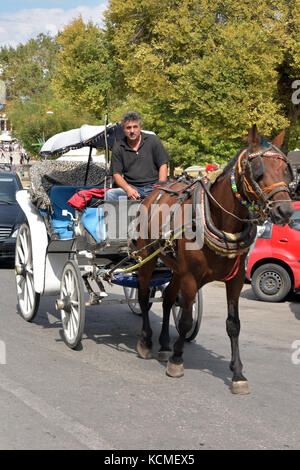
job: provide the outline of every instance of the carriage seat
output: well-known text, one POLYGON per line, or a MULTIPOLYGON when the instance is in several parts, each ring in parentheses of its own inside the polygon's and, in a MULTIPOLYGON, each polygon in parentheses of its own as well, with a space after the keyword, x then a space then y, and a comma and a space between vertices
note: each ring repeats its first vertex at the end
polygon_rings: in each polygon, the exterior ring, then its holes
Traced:
POLYGON ((52 222, 55 233, 59 235, 61 239, 66 239, 73 238, 73 223, 70 216, 63 216, 62 213, 63 210, 67 210, 75 217, 75 209, 68 205, 68 201, 78 190, 83 189, 90 189, 95 188, 95 184, 94 186, 54 186, 50 189, 49 196, 53 206, 53 212, 51 215, 52 222))
MULTIPOLYGON (((120 212, 119 201, 108 201, 100 200, 99 207, 87 207, 82 213, 81 218, 81 222, 85 228, 97 243, 109 239, 112 246, 115 244, 118 246, 127 246, 127 231, 128 223, 134 218, 141 201, 127 201, 127 207, 128 213, 121 210, 121 215, 120 212), (117 218, 110 219, 107 215, 108 211, 113 217, 115 213, 117 218), (109 206, 113 206, 112 210, 108 210, 109 206), (131 213, 129 210, 131 207, 131 213)), ((73 238, 73 222, 70 216, 63 216, 61 211, 66 210, 74 215, 76 210, 68 204, 68 200, 80 189, 92 189, 96 186, 53 186, 49 192, 49 196, 53 206, 53 213, 51 214, 52 224, 55 232, 59 235, 60 239, 68 239, 73 238)))

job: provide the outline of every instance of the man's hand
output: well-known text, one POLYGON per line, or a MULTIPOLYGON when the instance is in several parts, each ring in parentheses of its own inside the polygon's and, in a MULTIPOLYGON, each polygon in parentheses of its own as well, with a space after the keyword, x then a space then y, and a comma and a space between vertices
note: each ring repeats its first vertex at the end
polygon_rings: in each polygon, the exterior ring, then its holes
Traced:
POLYGON ((128 184, 120 174, 115 174, 113 175, 116 185, 121 188, 125 191, 129 199, 133 200, 140 199, 140 196, 137 190, 128 184))
POLYGON ((134 188, 130 186, 129 186, 127 190, 126 188, 126 192, 129 199, 135 200, 140 199, 140 196, 137 190, 134 188))

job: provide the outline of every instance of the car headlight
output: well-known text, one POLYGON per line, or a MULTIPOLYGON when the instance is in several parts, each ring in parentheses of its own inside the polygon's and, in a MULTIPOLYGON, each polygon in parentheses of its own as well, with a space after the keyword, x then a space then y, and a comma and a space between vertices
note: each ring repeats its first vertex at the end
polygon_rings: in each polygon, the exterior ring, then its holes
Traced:
POLYGON ((19 228, 18 228, 16 229, 15 229, 11 235, 12 238, 16 238, 18 233, 19 228))

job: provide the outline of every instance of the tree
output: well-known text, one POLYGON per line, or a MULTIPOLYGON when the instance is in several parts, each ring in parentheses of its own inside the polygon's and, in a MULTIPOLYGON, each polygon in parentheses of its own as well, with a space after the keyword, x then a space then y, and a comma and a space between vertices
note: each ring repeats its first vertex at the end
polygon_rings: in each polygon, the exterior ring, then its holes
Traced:
POLYGON ((53 85, 59 96, 66 98, 79 110, 88 110, 98 119, 113 108, 122 90, 123 92, 122 78, 114 61, 112 47, 105 39, 102 30, 91 22, 84 23, 82 17, 79 17, 66 26, 58 36, 57 41, 60 46, 60 50, 58 56, 58 66, 53 81, 53 85))
POLYGON ((105 21, 107 38, 112 43, 128 89, 131 102, 140 104, 140 109, 147 113, 145 122, 154 118, 153 127, 168 143, 176 162, 190 164, 198 154, 222 160, 219 150, 225 151, 226 159, 229 151, 241 147, 241 138, 252 124, 256 123, 261 131, 270 136, 281 129, 289 127, 291 121, 278 85, 281 77, 280 68, 287 56, 292 57, 293 67, 297 67, 299 43, 297 0, 244 0, 184 0, 180 1, 162 0, 129 0, 125 3, 120 0, 111 0, 105 21))
POLYGON ((12 125, 14 136, 20 139, 23 145, 32 156, 39 155, 40 144, 53 135, 81 125, 88 122, 94 124, 96 118, 87 111, 79 110, 64 98, 57 98, 52 87, 52 79, 55 73, 57 64, 57 55, 59 47, 55 39, 41 33, 36 39, 29 40, 26 44, 17 46, 16 48, 8 47, 0 48, 0 63, 3 77, 8 90, 8 100, 5 110, 12 125))
POLYGON ((71 107, 69 103, 62 100, 57 100, 50 91, 37 96, 33 99, 17 100, 9 107, 8 115, 10 120, 13 124, 14 131, 14 135, 18 137, 28 152, 33 156, 38 156, 40 148, 39 143, 41 144, 53 135, 70 129, 79 127, 83 124, 89 123, 94 124, 94 119, 86 112, 79 113, 71 107))
POLYGON ((279 75, 278 84, 278 93, 279 99, 283 106, 285 115, 289 121, 289 125, 286 130, 286 136, 283 148, 284 151, 295 148, 296 145, 300 146, 299 127, 300 104, 298 99, 295 103, 292 98, 294 90, 293 85, 300 76, 300 3, 296 0, 283 0, 281 9, 284 13, 283 34, 284 43, 283 44, 283 59, 278 65, 277 70, 279 75), (298 137, 295 136, 296 132, 298 137))
POLYGON ((9 100, 18 99, 23 99, 33 97, 36 93, 40 94, 49 88, 54 70, 58 48, 54 38, 44 34, 39 34, 36 39, 31 39, 25 44, 19 44, 16 48, 10 47, 2 47, 0 50, 0 59, 1 77, 5 82, 9 100))

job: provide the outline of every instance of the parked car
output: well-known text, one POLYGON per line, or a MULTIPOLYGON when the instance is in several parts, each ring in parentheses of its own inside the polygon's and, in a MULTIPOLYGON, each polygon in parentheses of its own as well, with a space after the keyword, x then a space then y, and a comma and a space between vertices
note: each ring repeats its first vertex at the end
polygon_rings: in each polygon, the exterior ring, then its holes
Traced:
POLYGON ((247 259, 246 278, 251 281, 252 288, 254 293, 259 300, 274 302, 278 302, 284 300, 290 291, 296 291, 300 290, 300 201, 293 201, 295 211, 289 224, 282 227, 277 226, 267 221, 260 229, 253 249, 250 252, 247 259))
POLYGON ((11 169, 12 165, 8 163, 1 163, 0 166, 0 171, 11 171, 11 169))
POLYGON ((17 231, 22 222, 26 219, 24 213, 16 200, 15 196, 17 191, 23 189, 19 176, 15 173, 7 171, 0 172, 0 259, 14 259, 17 231))

